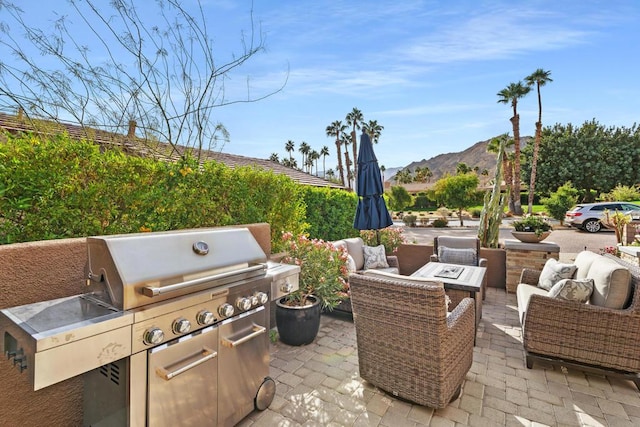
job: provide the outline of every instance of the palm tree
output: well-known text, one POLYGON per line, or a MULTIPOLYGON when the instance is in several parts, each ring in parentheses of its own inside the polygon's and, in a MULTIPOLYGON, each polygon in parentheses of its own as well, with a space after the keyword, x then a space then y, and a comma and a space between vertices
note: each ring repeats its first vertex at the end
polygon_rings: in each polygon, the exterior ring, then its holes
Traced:
POLYGON ((292 154, 291 154, 295 149, 295 144, 292 140, 288 140, 286 144, 285 145, 285 149, 289 154, 289 159, 292 160, 292 154))
POLYGON ((309 173, 310 175, 312 172, 312 171, 314 163, 313 159, 309 156, 306 158, 305 165, 305 172, 309 173))
POLYGON ((541 141, 542 117, 542 108, 540 87, 545 85, 548 82, 554 81, 550 77, 551 72, 539 68, 524 79, 529 87, 535 85, 537 90, 538 104, 538 120, 535 125, 536 126, 534 147, 533 152, 531 168, 528 202, 528 213, 531 214, 533 203, 537 170, 537 165, 539 146, 541 141))
POLYGON ((383 184, 384 186, 385 177, 384 172, 386 171, 386 167, 384 165, 380 165, 380 170, 382 174, 382 178, 383 184))
POLYGON ((335 173, 333 169, 328 169, 325 174, 328 179, 332 181, 335 179, 335 173))
POLYGON ((303 155, 301 164, 303 167, 307 166, 307 156, 311 150, 311 148, 305 141, 301 142, 298 152, 299 151, 303 155))
POLYGON ((327 146, 323 146, 319 154, 322 156, 323 160, 323 177, 326 177, 326 165, 325 160, 326 162, 326 155, 327 157, 330 153, 329 149, 327 146))
POLYGON ((415 175, 414 179, 416 182, 425 183, 429 182, 430 178, 433 174, 429 167, 428 166, 420 167, 419 166, 414 169, 414 175, 415 175))
POLYGON ((312 150, 309 154, 309 159, 311 159, 312 165, 313 166, 315 166, 315 175, 318 176, 318 168, 317 161, 320 157, 320 152, 319 154, 316 150, 312 150))
POLYGON ((344 153, 347 178, 347 186, 350 190, 352 187, 351 183, 353 176, 351 167, 353 164, 350 159, 348 147, 351 142, 350 137, 343 133, 341 139, 341 143, 345 149, 344 153))
POLYGON ((346 125, 343 125, 341 121, 335 121, 331 123, 331 125, 327 126, 326 131, 327 136, 333 137, 337 138, 335 140, 338 163, 337 169, 340 176, 341 182, 344 187, 345 183, 344 171, 342 163, 341 142, 340 137, 347 127, 346 125))
POLYGON ((273 162, 279 163, 279 155, 276 153, 272 153, 270 156, 269 160, 273 162))
POLYGON ((522 215, 522 209, 520 199, 521 173, 520 166, 520 141, 519 118, 517 111, 517 104, 518 100, 528 94, 531 88, 525 85, 521 82, 511 83, 504 89, 496 94, 499 98, 498 103, 510 103, 513 110, 513 115, 510 120, 513 126, 514 144, 514 155, 513 188, 514 213, 518 215, 522 215))
POLYGON ((370 137, 372 141, 372 143, 376 144, 378 143, 381 132, 384 128, 384 126, 378 124, 376 120, 370 120, 369 122, 363 125, 363 128, 370 137))
POLYGON ((358 174, 357 173, 357 139, 356 130, 359 130, 364 119, 361 111, 355 107, 354 107, 352 111, 346 115, 346 122, 348 126, 352 126, 351 136, 352 142, 353 161, 354 167, 354 175, 358 174))
POLYGON ((292 159, 283 159, 282 163, 284 166, 296 169, 297 167, 297 163, 296 159, 290 158, 292 159))

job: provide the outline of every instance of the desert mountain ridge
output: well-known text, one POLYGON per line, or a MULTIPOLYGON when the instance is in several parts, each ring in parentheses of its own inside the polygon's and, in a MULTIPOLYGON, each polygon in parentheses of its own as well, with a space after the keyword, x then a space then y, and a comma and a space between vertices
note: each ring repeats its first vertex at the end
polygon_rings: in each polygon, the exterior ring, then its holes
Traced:
MULTIPOLYGON (((419 161, 415 161, 403 167, 387 168, 384 173, 385 177, 385 181, 395 184, 394 177, 400 170, 407 168, 413 172, 418 167, 424 168, 425 166, 429 168, 433 174, 430 182, 435 182, 447 173, 452 174, 456 174, 456 168, 459 163, 464 163, 472 169, 478 166, 478 171, 481 172, 485 169, 489 172, 488 177, 492 179, 495 172, 496 160, 496 153, 487 152, 488 145, 493 138, 487 140, 477 142, 470 147, 460 152, 452 153, 440 154, 427 160, 423 159, 419 161)), ((521 149, 534 139, 530 136, 525 136, 520 138, 521 144, 521 149)))

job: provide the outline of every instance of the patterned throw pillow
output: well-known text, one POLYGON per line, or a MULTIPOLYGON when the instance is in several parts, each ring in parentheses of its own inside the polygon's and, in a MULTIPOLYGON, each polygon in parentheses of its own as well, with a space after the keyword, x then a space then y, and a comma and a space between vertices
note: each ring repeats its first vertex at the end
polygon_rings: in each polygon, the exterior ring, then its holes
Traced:
POLYGON ((594 283, 593 279, 563 279, 554 285, 550 290, 548 294, 549 297, 567 300, 577 301, 585 304, 589 300, 594 288, 594 283))
POLYGON ((471 248, 451 248, 444 246, 438 246, 438 260, 441 262, 446 263, 477 266, 478 262, 477 259, 477 255, 475 250, 471 248))
POLYGON ((547 259, 547 261, 540 275, 539 280, 538 287, 547 290, 549 290, 562 279, 568 279, 572 278, 577 268, 576 265, 561 263, 553 258, 547 259))
POLYGON ((383 268, 388 268, 389 266, 386 257, 385 249, 384 245, 380 245, 375 247, 367 246, 366 245, 363 247, 364 251, 364 269, 383 268))

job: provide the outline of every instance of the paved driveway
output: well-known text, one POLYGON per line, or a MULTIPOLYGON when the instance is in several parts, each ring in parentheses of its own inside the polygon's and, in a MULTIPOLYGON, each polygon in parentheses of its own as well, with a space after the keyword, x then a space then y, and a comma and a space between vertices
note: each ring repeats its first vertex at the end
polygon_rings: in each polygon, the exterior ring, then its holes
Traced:
MULTIPOLYGON (((577 253, 586 249, 598 253, 606 246, 616 246, 616 241, 614 232, 610 230, 606 230, 596 233, 589 233, 565 227, 561 227, 556 224, 551 234, 545 241, 559 244, 561 253, 577 253)), ((457 227, 458 221, 451 221, 450 227, 442 228, 420 227, 406 227, 401 223, 396 223, 395 225, 404 229, 404 234, 408 241, 412 243, 433 244, 433 236, 442 235, 476 236, 478 231, 477 225, 477 221, 465 221, 465 227, 457 227)), ((511 232, 513 229, 507 221, 501 226, 499 239, 501 243, 506 239, 513 239, 511 232)))

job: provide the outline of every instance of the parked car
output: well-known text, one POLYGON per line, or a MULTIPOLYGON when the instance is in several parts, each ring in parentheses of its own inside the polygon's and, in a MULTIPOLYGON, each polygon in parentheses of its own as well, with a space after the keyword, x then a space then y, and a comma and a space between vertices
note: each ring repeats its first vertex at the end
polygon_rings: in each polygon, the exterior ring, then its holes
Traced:
POLYGON ((627 202, 598 202, 600 203, 578 204, 566 213, 565 219, 565 223, 573 227, 593 233, 600 231, 603 227, 602 221, 605 220, 605 211, 612 213, 617 211, 626 214, 631 215, 633 219, 640 219, 640 205, 627 202))

